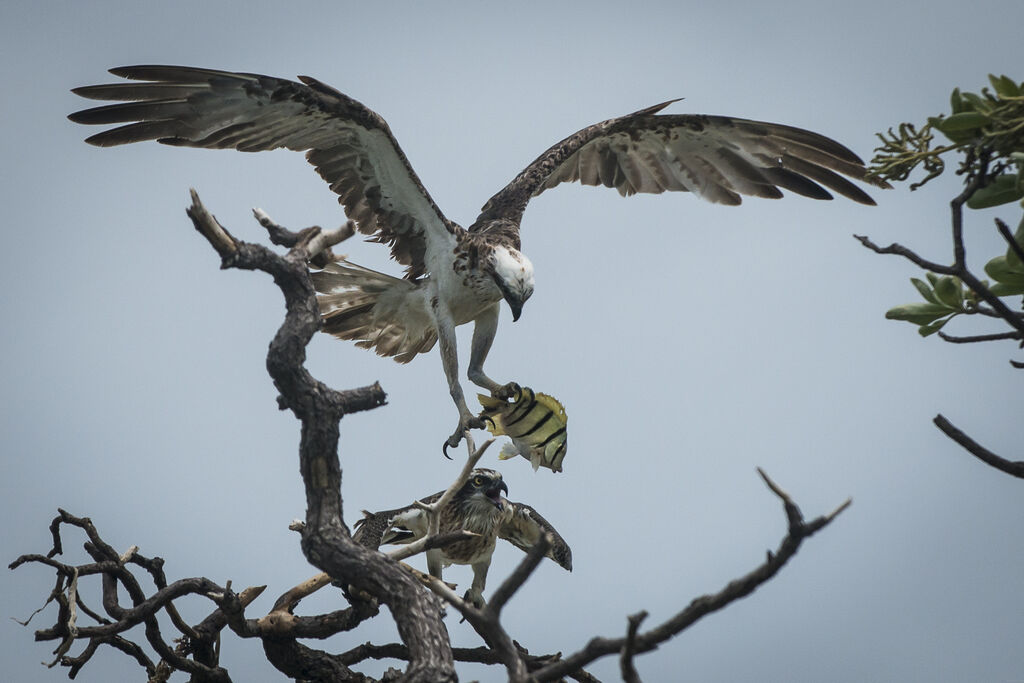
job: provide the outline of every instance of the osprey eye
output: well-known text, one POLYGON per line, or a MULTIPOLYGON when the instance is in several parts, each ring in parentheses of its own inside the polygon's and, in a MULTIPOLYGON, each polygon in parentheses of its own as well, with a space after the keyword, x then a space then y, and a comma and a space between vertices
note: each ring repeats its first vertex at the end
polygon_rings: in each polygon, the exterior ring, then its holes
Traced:
POLYGON ((480 476, 475 476, 472 483, 476 486, 482 486, 485 482, 485 481, 484 477, 480 476))

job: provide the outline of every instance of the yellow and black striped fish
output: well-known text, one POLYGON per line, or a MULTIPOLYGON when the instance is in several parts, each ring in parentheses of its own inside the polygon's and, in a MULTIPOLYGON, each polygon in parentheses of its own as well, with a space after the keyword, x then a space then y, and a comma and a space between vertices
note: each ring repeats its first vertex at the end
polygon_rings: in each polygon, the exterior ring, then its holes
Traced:
POLYGON ((561 464, 567 450, 567 416, 561 403, 549 395, 538 393, 527 387, 523 387, 514 401, 507 401, 478 393, 480 402, 484 409, 480 415, 488 424, 489 431, 495 436, 508 435, 513 442, 504 446, 498 457, 503 460, 520 455, 529 460, 536 471, 541 465, 555 472, 562 472, 561 464))

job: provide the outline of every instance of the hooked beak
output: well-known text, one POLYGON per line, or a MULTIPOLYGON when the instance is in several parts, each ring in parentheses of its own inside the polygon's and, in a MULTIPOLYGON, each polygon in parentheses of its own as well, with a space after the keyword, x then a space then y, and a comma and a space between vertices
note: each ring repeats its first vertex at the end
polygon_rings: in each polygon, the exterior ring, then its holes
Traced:
POLYGON ((506 300, 511 310, 513 318, 513 322, 517 321, 521 314, 523 303, 517 300, 510 296, 507 296, 506 300))
POLYGON ((494 280, 501 292, 503 298, 507 303, 511 310, 513 317, 513 322, 518 320, 522 311, 524 300, 514 294, 510 288, 506 286, 500 278, 495 275, 494 280))
POLYGON ((502 479, 487 489, 486 495, 496 507, 501 507, 501 492, 504 491, 507 495, 508 491, 508 487, 502 479))

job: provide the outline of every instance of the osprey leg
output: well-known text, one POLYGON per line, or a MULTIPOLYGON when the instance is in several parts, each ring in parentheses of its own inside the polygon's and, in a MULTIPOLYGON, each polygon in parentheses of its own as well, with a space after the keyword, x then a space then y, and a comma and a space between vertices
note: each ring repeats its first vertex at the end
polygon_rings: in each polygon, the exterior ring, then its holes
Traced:
POLYGON ((434 308, 440 351, 443 366, 448 383, 450 394, 459 412, 459 423, 455 431, 446 441, 443 447, 443 453, 449 447, 456 447, 462 439, 465 432, 472 428, 481 429, 485 427, 484 421, 469 411, 458 377, 458 359, 455 326, 450 314, 435 302, 434 308))
POLYGON ((475 321, 471 349, 471 353, 467 376, 476 385, 487 390, 491 395, 504 400, 518 395, 521 390, 517 383, 512 382, 502 385, 489 378, 483 371, 483 364, 488 354, 496 334, 500 307, 500 303, 495 303, 484 311, 475 321))
POLYGON ((484 561, 472 564, 472 568, 474 573, 474 578, 471 588, 465 593, 464 599, 472 604, 478 609, 484 606, 483 592, 485 588, 487 575, 490 563, 490 556, 484 561))

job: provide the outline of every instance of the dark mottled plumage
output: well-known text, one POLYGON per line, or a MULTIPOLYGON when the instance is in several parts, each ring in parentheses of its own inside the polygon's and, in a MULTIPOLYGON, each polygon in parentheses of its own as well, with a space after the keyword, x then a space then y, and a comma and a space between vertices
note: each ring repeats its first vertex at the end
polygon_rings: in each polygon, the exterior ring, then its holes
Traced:
MULTIPOLYGON (((473 471, 465 484, 440 512, 439 529, 441 533, 464 529, 478 533, 478 537, 450 544, 443 548, 428 551, 428 566, 432 575, 441 578, 441 567, 453 564, 470 564, 474 570, 474 583, 467 596, 476 602, 481 601, 491 557, 499 537, 526 551, 534 546, 542 533, 549 533, 552 544, 547 556, 565 569, 572 570, 571 549, 553 527, 529 505, 509 501, 500 495, 507 489, 500 472, 479 467, 473 471)), ((409 543, 427 534, 428 514, 413 505, 374 513, 364 512, 364 517, 356 522, 353 539, 366 547, 377 549, 380 545, 409 543)), ((440 499, 443 491, 420 500, 428 504, 440 499)))

